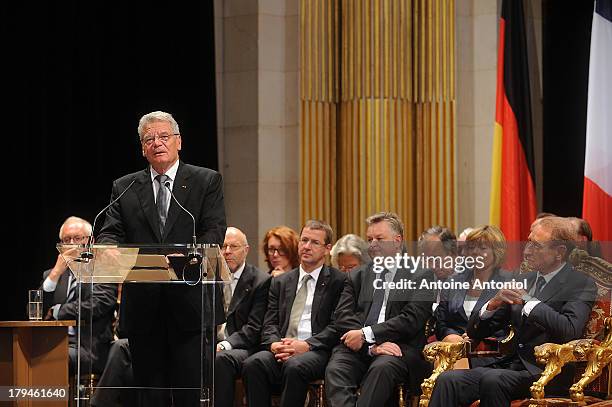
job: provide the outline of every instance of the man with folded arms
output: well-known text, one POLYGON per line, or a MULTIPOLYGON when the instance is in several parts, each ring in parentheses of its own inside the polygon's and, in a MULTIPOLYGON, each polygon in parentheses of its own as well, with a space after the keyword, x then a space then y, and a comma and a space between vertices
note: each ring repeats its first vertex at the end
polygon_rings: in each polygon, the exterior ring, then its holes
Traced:
POLYGON ((252 407, 269 406, 272 389, 281 387, 281 407, 296 407, 304 405, 309 382, 323 378, 330 350, 338 341, 338 335, 332 321, 332 316, 343 288, 346 274, 325 265, 325 260, 331 248, 332 230, 328 224, 315 220, 309 220, 304 226, 301 232, 298 248, 300 263, 299 267, 272 279, 269 295, 268 306, 262 332, 262 345, 265 350, 254 354, 245 361, 243 367, 243 379, 246 385, 248 405, 252 407))
POLYGON ((246 263, 246 258, 250 248, 245 234, 240 230, 234 227, 227 227, 222 252, 231 273, 231 282, 224 287, 224 298, 226 309, 226 323, 219 335, 224 338, 217 345, 217 351, 215 361, 215 407, 230 407, 234 405, 234 387, 235 379, 240 375, 243 361, 259 349, 261 325, 267 308, 268 294, 271 279, 269 275, 246 263))
MULTIPOLYGON (((337 327, 343 334, 341 338, 343 342, 334 348, 325 376, 326 393, 329 405, 336 407, 355 406, 384 406, 392 397, 396 385, 403 382, 410 385, 411 391, 416 392, 421 382, 431 369, 430 365, 423 359, 422 350, 425 343, 425 324, 432 314, 433 290, 418 290, 422 280, 433 281, 433 272, 429 270, 412 270, 395 267, 385 269, 378 273, 372 262, 350 272, 337 311, 337 327), (386 282, 397 282, 403 279, 414 281, 415 288, 406 290, 385 288, 377 279, 386 282), (358 387, 361 393, 357 397, 358 387)), ((394 257, 404 251, 403 223, 395 213, 379 212, 366 219, 370 255, 375 260, 384 257, 394 257)))
MULTIPOLYGON (((513 353, 487 366, 470 369, 444 372, 437 379, 429 406, 434 407, 444 407, 468 404, 480 398, 480 407, 494 407, 509 406, 512 400, 528 397, 530 387, 542 372, 542 366, 537 363, 534 356, 534 347, 548 342, 565 343, 581 337, 596 296, 596 286, 591 278, 574 270, 567 260, 572 248, 574 238, 570 223, 565 219, 556 217, 546 217, 533 226, 523 255, 533 272, 517 276, 517 280, 527 279, 527 290, 501 290, 476 313, 471 316, 467 330, 468 336, 475 341, 479 341, 511 323, 516 329, 513 353)), ((566 393, 573 379, 571 366, 567 366, 546 390, 562 389, 566 393)))

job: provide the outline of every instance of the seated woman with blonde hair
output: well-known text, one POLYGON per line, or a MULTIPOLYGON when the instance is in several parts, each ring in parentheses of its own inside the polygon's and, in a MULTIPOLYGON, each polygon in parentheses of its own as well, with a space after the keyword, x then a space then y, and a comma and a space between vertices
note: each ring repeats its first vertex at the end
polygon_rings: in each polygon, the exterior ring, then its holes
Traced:
POLYGON ((263 252, 265 256, 265 260, 269 268, 269 272, 273 278, 299 266, 298 247, 298 243, 299 237, 296 231, 286 226, 277 226, 267 231, 263 240, 263 252))
POLYGON ((360 237, 354 234, 346 234, 340 238, 332 248, 331 251, 331 260, 332 266, 344 272, 348 272, 355 268, 370 262, 370 257, 368 254, 368 244, 360 237))
MULTIPOLYGON (((504 261, 507 247, 506 240, 500 229, 495 226, 488 225, 475 228, 466 236, 464 256, 469 256, 475 259, 475 266, 471 269, 466 270, 453 276, 454 282, 469 282, 469 289, 450 289, 442 291, 440 303, 435 312, 436 324, 436 339, 448 342, 460 342, 466 338, 466 328, 471 315, 480 311, 483 305, 495 295, 498 290, 492 289, 480 290, 477 282, 481 283, 491 280, 498 282, 508 281, 512 278, 512 274, 501 270, 501 266, 504 261)), ((456 363, 455 368, 467 368, 467 359, 462 359, 456 363)), ((477 364, 489 363, 489 358, 479 358, 477 364)), ((505 337, 505 332, 499 332, 494 336, 505 337)))

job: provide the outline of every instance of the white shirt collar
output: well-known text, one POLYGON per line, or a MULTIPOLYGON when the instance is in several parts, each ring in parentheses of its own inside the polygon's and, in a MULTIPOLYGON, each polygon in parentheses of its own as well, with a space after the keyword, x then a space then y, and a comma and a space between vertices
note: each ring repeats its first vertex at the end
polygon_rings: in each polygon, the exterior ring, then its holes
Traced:
POLYGON ((542 277, 545 279, 546 284, 564 268, 566 264, 566 262, 563 262, 557 269, 545 275, 542 274, 538 271, 536 279, 537 282, 537 278, 542 277))
POLYGON ((235 281, 239 280, 244 270, 246 263, 247 262, 243 262, 233 274, 233 277, 235 281))
MULTIPOLYGON (((180 160, 177 159, 176 162, 164 173, 171 179, 169 180, 173 183, 176 177, 176 174, 178 170, 180 160)), ((150 167, 151 177, 152 181, 154 181, 156 176, 160 174, 151 166, 150 167)))
POLYGON ((306 273, 302 267, 300 263, 299 270, 299 276, 298 283, 301 281, 306 274, 310 274, 315 284, 316 284, 319 275, 323 267, 323 265, 321 266, 309 273, 306 273))

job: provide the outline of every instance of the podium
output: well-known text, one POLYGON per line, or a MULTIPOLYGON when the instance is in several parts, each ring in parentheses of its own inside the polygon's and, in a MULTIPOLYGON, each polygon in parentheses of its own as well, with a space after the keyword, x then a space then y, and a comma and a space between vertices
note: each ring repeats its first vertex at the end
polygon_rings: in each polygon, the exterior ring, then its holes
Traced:
MULTIPOLYGON (((191 401, 197 398, 199 406, 214 406, 214 363, 218 327, 225 322, 223 294, 223 285, 230 283, 230 273, 218 245, 199 244, 195 245, 180 244, 154 245, 149 244, 85 245, 58 244, 57 249, 64 258, 80 286, 89 285, 89 290, 77 289, 79 316, 77 323, 77 359, 76 378, 91 377, 94 373, 92 364, 82 360, 81 351, 94 348, 92 327, 96 316, 96 285, 122 284, 121 306, 119 313, 120 329, 128 332, 127 337, 146 338, 150 331, 151 342, 157 344, 155 335, 170 337, 176 331, 189 333, 189 345, 176 344, 168 339, 161 344, 160 360, 167 361, 162 355, 169 355, 173 367, 183 365, 187 368, 159 373, 168 376, 162 383, 130 383, 120 387, 106 388, 90 381, 80 387, 75 405, 79 406, 87 400, 91 394, 100 391, 131 392, 166 397, 169 393, 174 400, 185 398, 191 401), (188 378, 181 378, 184 369, 188 378)), ((148 365, 149 359, 138 365, 134 369, 148 365)))

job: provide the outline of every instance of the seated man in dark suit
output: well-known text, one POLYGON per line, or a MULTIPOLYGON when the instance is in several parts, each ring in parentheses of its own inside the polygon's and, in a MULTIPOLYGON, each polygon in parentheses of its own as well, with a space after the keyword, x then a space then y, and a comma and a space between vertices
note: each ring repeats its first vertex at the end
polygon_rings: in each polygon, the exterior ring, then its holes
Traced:
MULTIPOLYGON (((91 371, 100 373, 103 369, 112 338, 112 324, 117 296, 117 289, 115 284, 93 284, 93 298, 90 284, 78 284, 75 277, 68 268, 66 261, 62 255, 58 255, 56 265, 43 273, 43 310, 46 320, 79 320, 78 298, 80 288, 81 302, 81 373, 87 373, 91 371), (91 336, 89 324, 90 318, 92 322, 91 336)), ((65 244, 85 244, 92 231, 91 225, 83 219, 74 216, 66 219, 60 228, 59 237, 61 242, 65 244)), ((71 374, 76 373, 77 359, 77 333, 75 328, 69 326, 69 368, 71 374)))
POLYGON ((234 387, 235 379, 241 375, 243 361, 259 349, 261 327, 267 307, 268 293, 271 278, 268 274, 245 262, 249 249, 248 241, 245 234, 240 230, 234 227, 227 227, 222 252, 232 276, 232 282, 225 287, 224 293, 226 308, 226 323, 220 335, 224 339, 217 344, 217 352, 215 360, 215 407, 230 407, 234 405, 234 387))
MULTIPOLYGON (((429 283, 433 281, 433 272, 429 270, 413 270, 398 267, 386 268, 377 274, 373 261, 350 272, 337 311, 337 327, 341 330, 343 343, 335 347, 325 373, 325 382, 328 404, 335 407, 354 406, 384 406, 392 397, 396 385, 402 382, 409 383, 412 391, 418 391, 418 385, 431 370, 430 366, 423 358, 421 353, 426 341, 425 326, 432 313, 433 290, 418 290, 423 278, 429 283), (415 289, 391 289, 387 286, 381 286, 381 282, 399 282, 403 280, 416 283, 415 289), (359 398, 356 391, 361 388, 359 398)), ((367 237, 370 247, 369 251, 374 261, 402 254, 404 246, 403 235, 403 225, 397 214, 382 212, 373 215, 367 219, 367 237)))
MULTIPOLYGON (((468 404, 479 398, 481 407, 493 407, 509 406, 513 399, 521 399, 529 396, 529 388, 542 372, 542 367, 535 362, 534 347, 547 342, 565 343, 581 337, 596 295, 596 285, 588 276, 574 271, 567 259, 573 247, 573 233, 567 220, 555 217, 543 218, 533 227, 529 236, 529 242, 524 252, 524 257, 534 271, 517 277, 521 280, 526 279, 528 289, 502 289, 477 312, 471 315, 467 330, 468 336, 477 342, 511 323, 516 329, 513 354, 488 366, 465 370, 443 372, 437 379, 429 405, 433 407, 444 407, 468 404)), ((551 385, 567 391, 573 375, 570 369, 565 369, 551 385)))
POLYGON ((252 407, 269 406, 272 388, 281 386, 281 407, 298 407, 304 405, 309 381, 323 378, 330 351, 338 341, 338 334, 332 322, 332 316, 341 294, 346 276, 341 272, 325 265, 325 260, 331 248, 332 230, 329 225, 320 221, 310 220, 304 226, 301 232, 298 249, 300 260, 299 267, 272 279, 267 310, 262 331, 262 345, 265 350, 254 354, 245 361, 243 367, 243 380, 246 386, 248 404, 252 407))

